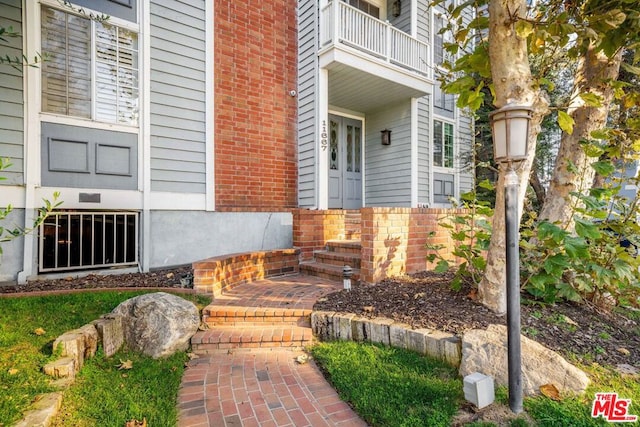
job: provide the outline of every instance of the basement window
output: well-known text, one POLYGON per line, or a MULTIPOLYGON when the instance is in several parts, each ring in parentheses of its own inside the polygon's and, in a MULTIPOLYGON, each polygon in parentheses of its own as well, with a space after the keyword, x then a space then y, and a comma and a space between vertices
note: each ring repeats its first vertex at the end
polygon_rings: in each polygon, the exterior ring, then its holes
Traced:
POLYGON ((39 272, 53 272, 127 266, 138 266, 138 252, 139 220, 137 212, 121 212, 58 211, 51 214, 39 228, 39 272))

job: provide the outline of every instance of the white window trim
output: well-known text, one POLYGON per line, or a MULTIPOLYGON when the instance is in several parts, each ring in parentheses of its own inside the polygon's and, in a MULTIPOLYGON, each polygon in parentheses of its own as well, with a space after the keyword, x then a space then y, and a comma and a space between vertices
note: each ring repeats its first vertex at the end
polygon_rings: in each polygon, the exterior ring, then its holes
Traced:
MULTIPOLYGON (((142 81, 145 77, 142 72, 143 63, 142 38, 143 34, 140 25, 117 17, 110 16, 106 24, 134 32, 138 35, 138 80, 137 84, 138 98, 138 123, 134 125, 123 123, 118 123, 96 120, 96 47, 94 37, 96 32, 95 22, 91 21, 91 32, 92 36, 91 51, 91 118, 85 118, 42 111, 41 97, 42 93, 42 76, 39 77, 39 94, 40 100, 38 109, 42 121, 81 127, 89 127, 93 129, 99 129, 133 133, 138 133, 142 127, 141 123, 142 95, 143 86, 142 81)), ((41 36, 42 30, 42 18, 40 12, 42 6, 48 7, 81 17, 87 17, 71 9, 62 7, 58 1, 52 0, 40 0, 40 5, 35 5, 38 9, 38 28, 31 31, 37 31, 38 44, 41 52, 42 41, 41 36)), ((103 15, 98 11, 82 6, 86 14, 103 15)), ((137 16, 141 16, 140 10, 137 16)), ((139 6, 142 1, 138 1, 139 6)))
POLYGON ((140 125, 131 125, 98 121, 97 120, 81 118, 77 117, 45 112, 40 112, 40 118, 42 122, 62 124, 72 126, 121 132, 138 134, 140 131, 140 125))
MULTIPOLYGON (((139 23, 135 23, 124 19, 112 16, 109 16, 107 23, 111 25, 117 26, 140 34, 140 27, 139 23)), ((72 14, 79 16, 83 16, 82 14, 78 13, 73 10, 63 7, 58 1, 54 0, 40 0, 40 5, 49 7, 63 11, 72 14)), ((71 2, 73 6, 78 8, 80 7, 88 14, 100 15, 104 15, 104 13, 98 11, 84 6, 79 6, 75 5, 71 2)))
MULTIPOLYGON (((454 175, 454 191, 453 198, 459 199, 460 174, 459 157, 460 157, 459 148, 460 144, 455 142, 459 140, 459 121, 457 118, 457 108, 455 114, 456 118, 453 119, 439 115, 433 114, 429 125, 430 131, 429 155, 430 175, 429 190, 430 206, 436 208, 451 208, 451 203, 435 202, 433 185, 434 181, 434 173, 440 173, 454 175), (454 157, 454 165, 450 168, 435 165, 433 161, 433 149, 434 123, 436 120, 453 125, 454 157)), ((434 111, 433 99, 430 100, 431 111, 434 111)), ((444 149, 444 140, 443 142, 443 151, 444 149)))
MULTIPOLYGON (((453 147, 454 151, 453 158, 453 166, 451 167, 440 166, 435 164, 433 160, 433 152, 430 153, 430 162, 433 168, 439 172, 446 173, 452 173, 457 169, 456 160, 458 156, 458 148, 459 144, 456 143, 457 139, 458 129, 458 121, 454 119, 449 118, 434 114, 432 119, 431 128, 431 144, 432 148, 435 135, 433 123, 436 121, 439 121, 443 123, 451 124, 453 127, 453 141, 454 145, 453 147)), ((444 159, 444 138, 443 140, 443 161, 444 159)))

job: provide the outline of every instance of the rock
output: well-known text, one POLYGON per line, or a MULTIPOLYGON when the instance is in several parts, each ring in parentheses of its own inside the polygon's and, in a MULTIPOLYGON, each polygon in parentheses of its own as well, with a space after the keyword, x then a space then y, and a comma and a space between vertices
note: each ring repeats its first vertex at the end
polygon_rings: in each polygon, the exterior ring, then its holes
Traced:
POLYGON ((30 410, 25 413, 23 419, 15 424, 14 427, 23 427, 48 426, 52 424, 62 404, 62 393, 58 392, 54 392, 39 396, 39 397, 32 406, 30 410))
POLYGON ((122 316, 110 314, 101 317, 101 318, 93 322, 94 325, 98 332, 105 357, 110 357, 118 351, 124 342, 124 336, 122 316))
POLYGON ((98 339, 98 333, 96 329, 93 325, 89 324, 77 329, 67 332, 60 336, 54 341, 53 346, 54 351, 60 351, 60 356, 68 356, 73 358, 75 362, 75 368, 77 372, 82 368, 85 359, 92 357, 96 354, 98 339))
MULTIPOLYGON (((580 393, 584 392, 589 383, 589 378, 584 372, 569 363, 557 353, 528 338, 521 336, 522 371, 523 375, 522 379, 523 391, 526 395, 538 394, 540 386, 547 384, 553 384, 562 392, 571 392, 580 393)), ((460 376, 465 376, 475 372, 479 372, 493 377, 497 384, 508 386, 507 351, 507 328, 502 325, 491 325, 485 330, 470 330, 464 333, 462 340, 462 357, 460 367, 460 376)))
POLYGON ((640 370, 631 365, 627 364, 618 364, 615 369, 619 373, 623 376, 627 376, 636 377, 640 375, 640 370))
POLYGON ((79 370, 76 366, 76 359, 71 356, 67 356, 48 363, 43 366, 43 372, 48 375, 54 378, 74 378, 76 373, 79 370))
POLYGON ((113 310, 112 314, 121 316, 126 344, 129 348, 155 358, 167 357, 177 352, 188 348, 190 339, 196 332, 200 323, 198 308, 191 302, 179 297, 162 292, 137 296, 122 303, 113 310))
POLYGON ((617 347, 617 351, 622 354, 626 356, 629 356, 631 354, 629 350, 623 347, 619 347, 618 349, 617 347))

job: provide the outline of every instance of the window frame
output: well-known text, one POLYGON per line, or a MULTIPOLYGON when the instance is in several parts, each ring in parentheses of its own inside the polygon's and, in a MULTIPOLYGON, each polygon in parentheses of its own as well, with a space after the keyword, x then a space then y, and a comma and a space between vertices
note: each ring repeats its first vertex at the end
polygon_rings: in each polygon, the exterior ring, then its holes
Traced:
MULTIPOLYGON (((97 100, 97 72, 96 67, 97 61, 97 23, 89 18, 87 16, 92 15, 99 16, 103 14, 99 11, 82 7, 86 16, 75 11, 61 7, 56 0, 41 0, 38 6, 40 18, 38 29, 40 36, 40 49, 44 44, 43 35, 44 16, 42 12, 44 8, 50 8, 70 15, 74 15, 90 21, 90 31, 91 35, 90 46, 91 53, 90 62, 91 97, 90 102, 90 117, 85 117, 45 111, 43 101, 44 90, 41 84, 38 96, 40 103, 38 111, 42 121, 48 122, 79 126, 138 133, 141 127, 142 116, 143 58, 141 27, 139 23, 128 21, 124 19, 110 16, 105 25, 135 33, 136 37, 136 47, 134 51, 136 67, 131 69, 137 74, 135 84, 131 87, 137 94, 136 98, 130 98, 137 103, 137 108, 133 113, 136 117, 135 123, 130 123, 115 121, 106 121, 97 118, 96 110, 97 100)), ((40 79, 43 80, 43 71, 39 70, 40 79)), ((116 110, 121 104, 117 103, 113 105, 116 110)))
POLYGON ((432 140, 433 148, 431 159, 434 167, 449 171, 455 169, 455 154, 456 150, 455 143, 455 125, 452 121, 444 120, 440 118, 433 118, 433 136, 432 140), (440 124, 440 163, 436 161, 437 122, 440 124), (447 129, 450 129, 450 135, 447 134, 447 129), (447 137, 449 136, 449 143, 447 143, 447 137))
POLYGON ((450 3, 455 9, 456 5, 456 0, 450 0, 433 9, 433 42, 432 46, 433 52, 433 62, 435 66, 441 68, 444 62, 455 62, 456 55, 450 53, 444 48, 445 44, 454 42, 452 32, 446 30, 443 34, 439 32, 449 24, 446 15, 446 9, 450 3))

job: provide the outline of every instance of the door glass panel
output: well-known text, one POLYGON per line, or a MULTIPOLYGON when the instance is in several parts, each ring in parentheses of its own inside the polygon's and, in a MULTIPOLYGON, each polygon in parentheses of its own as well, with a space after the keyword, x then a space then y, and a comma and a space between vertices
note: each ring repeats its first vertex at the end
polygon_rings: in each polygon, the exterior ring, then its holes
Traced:
POLYGON ((350 172, 353 171, 353 126, 349 125, 347 127, 347 140, 346 151, 347 157, 346 162, 347 160, 347 166, 346 170, 350 172))
POLYGON ((355 163, 354 171, 357 172, 361 172, 361 128, 359 127, 355 127, 355 145, 354 149, 355 163))
POLYGON ((338 123, 330 119, 330 169, 334 170, 338 170, 339 163, 338 148, 338 123))

